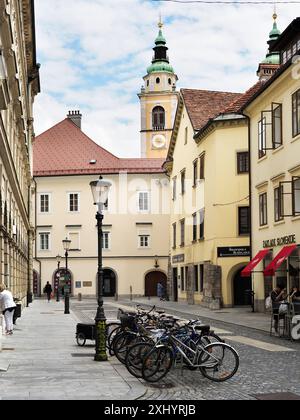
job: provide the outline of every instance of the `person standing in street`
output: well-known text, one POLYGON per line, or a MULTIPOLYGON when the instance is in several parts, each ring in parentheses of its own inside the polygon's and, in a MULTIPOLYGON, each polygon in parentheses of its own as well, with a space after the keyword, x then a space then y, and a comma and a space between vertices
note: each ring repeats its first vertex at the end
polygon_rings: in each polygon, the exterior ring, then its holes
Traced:
POLYGON ((4 284, 0 284, 0 309, 2 312, 4 316, 6 328, 6 335, 12 335, 13 333, 13 317, 16 306, 11 292, 7 290, 6 286, 4 284))
POLYGON ((160 281, 157 285, 157 297, 161 299, 159 300, 164 300, 164 287, 160 281))
POLYGON ((52 287, 48 281, 46 285, 44 288, 44 293, 48 294, 47 295, 48 303, 51 301, 52 287))

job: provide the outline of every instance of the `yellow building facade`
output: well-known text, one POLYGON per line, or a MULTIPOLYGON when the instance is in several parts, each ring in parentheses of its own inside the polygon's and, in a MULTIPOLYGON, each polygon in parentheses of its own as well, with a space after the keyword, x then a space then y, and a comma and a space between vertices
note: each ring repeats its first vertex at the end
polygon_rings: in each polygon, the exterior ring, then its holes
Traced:
POLYGON ((265 311, 264 301, 274 286, 278 283, 282 284, 288 291, 294 286, 299 287, 300 235, 300 116, 300 92, 299 61, 298 56, 300 48, 300 19, 296 18, 292 23, 282 34, 272 46, 271 50, 280 53, 280 68, 262 87, 256 95, 247 105, 243 113, 250 118, 251 185, 252 229, 252 254, 253 262, 246 271, 244 275, 252 275, 253 287, 255 292, 256 310, 265 311))
POLYGON ((162 31, 162 24, 159 24, 159 33, 155 41, 154 54, 151 66, 147 70, 147 74, 144 78, 144 84, 139 95, 141 107, 141 158, 165 158, 169 147, 178 101, 178 93, 176 90, 176 85, 178 78, 169 62, 169 58, 167 54, 168 49, 162 31))
POLYGON ((34 1, 28 0, 0 0, 1 23, 0 28, 0 251, 1 255, 0 272, 0 281, 8 286, 14 297, 20 300, 23 304, 29 303, 31 299, 33 276, 33 261, 34 221, 32 215, 32 149, 33 127, 33 104, 35 96, 39 91, 39 67, 36 62, 34 7, 34 1))
POLYGON ((172 276, 169 281, 169 290, 174 300, 186 301, 191 304, 201 304, 212 309, 246 304, 245 291, 250 288, 250 284, 240 282, 240 272, 248 263, 250 254, 249 239, 249 195, 248 128, 247 119, 236 114, 239 105, 234 105, 236 101, 242 100, 242 95, 219 92, 202 91, 183 89, 180 96, 180 100, 166 166, 172 185, 171 222, 170 220, 172 276))
POLYGON ((36 185, 36 224, 35 275, 34 292, 37 296, 41 294, 44 286, 48 280, 55 291, 62 293, 62 287, 67 287, 72 295, 96 296, 98 260, 98 239, 95 215, 97 210, 94 205, 90 184, 101 176, 112 183, 107 205, 104 211, 103 234, 104 297, 156 296, 158 281, 166 285, 169 259, 169 182, 162 168, 163 160, 157 159, 119 159, 89 139, 81 130, 81 115, 77 110, 69 113, 68 117, 36 138, 34 144, 34 173, 36 185), (67 266, 62 241, 67 237, 71 242, 67 266), (59 268, 56 257, 59 253, 62 257, 59 268), (70 282, 66 284, 65 276, 67 268, 70 282))

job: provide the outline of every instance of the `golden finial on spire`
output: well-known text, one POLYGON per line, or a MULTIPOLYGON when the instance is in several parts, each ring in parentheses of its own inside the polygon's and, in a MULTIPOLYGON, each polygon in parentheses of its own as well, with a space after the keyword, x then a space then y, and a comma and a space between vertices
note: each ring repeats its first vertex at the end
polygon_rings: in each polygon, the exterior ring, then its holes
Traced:
POLYGON ((160 12, 158 27, 160 28, 158 29, 162 29, 164 25, 162 21, 162 16, 160 12))

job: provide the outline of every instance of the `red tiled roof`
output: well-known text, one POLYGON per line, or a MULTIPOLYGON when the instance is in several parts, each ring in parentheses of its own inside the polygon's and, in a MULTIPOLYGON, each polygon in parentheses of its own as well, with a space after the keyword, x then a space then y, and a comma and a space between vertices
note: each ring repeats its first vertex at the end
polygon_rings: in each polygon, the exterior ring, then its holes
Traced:
POLYGON ((130 173, 164 173, 162 166, 165 160, 161 159, 121 159, 115 156, 97 144, 86 135, 68 118, 59 123, 42 134, 36 137, 33 146, 33 164, 34 176, 50 176, 86 174, 113 174, 122 171, 130 173), (93 160, 97 162, 94 164, 89 163, 93 160))
POLYGON ((214 91, 201 90, 189 89, 182 89, 181 92, 186 108, 195 131, 198 131, 207 124, 209 120, 217 116, 228 106, 233 102, 241 98, 243 95, 239 93, 235 93, 214 91))
POLYGON ((258 81, 258 82, 245 92, 245 93, 235 100, 220 113, 224 114, 231 113, 236 113, 240 112, 242 108, 261 88, 264 84, 264 82, 262 81, 258 81))

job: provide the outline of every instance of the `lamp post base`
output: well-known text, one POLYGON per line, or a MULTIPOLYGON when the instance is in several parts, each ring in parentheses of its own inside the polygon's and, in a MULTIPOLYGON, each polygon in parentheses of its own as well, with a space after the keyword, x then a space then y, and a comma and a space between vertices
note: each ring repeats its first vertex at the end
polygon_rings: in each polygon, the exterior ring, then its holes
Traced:
POLYGON ((94 360, 99 362, 108 361, 108 357, 106 351, 106 320, 105 318, 101 320, 96 320, 96 326, 95 324, 96 332, 95 330, 96 336, 96 352, 94 360))

